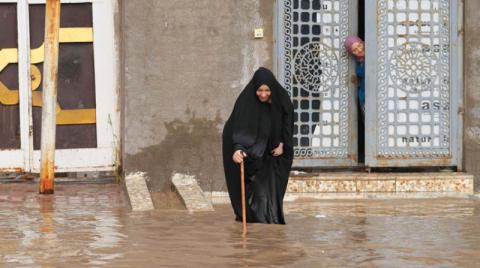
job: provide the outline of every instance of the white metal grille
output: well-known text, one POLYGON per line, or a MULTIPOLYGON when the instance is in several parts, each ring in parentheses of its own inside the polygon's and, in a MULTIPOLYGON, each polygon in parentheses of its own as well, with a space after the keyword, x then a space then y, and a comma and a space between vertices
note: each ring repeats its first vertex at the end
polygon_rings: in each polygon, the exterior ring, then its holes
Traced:
POLYGON ((450 27, 449 0, 378 0, 379 20, 378 33, 378 63, 377 90, 378 138, 377 143, 379 156, 389 158, 442 157, 450 154, 450 27))
POLYGON ((334 158, 338 159, 347 158, 350 149, 349 138, 350 133, 349 122, 351 115, 349 109, 349 98, 351 97, 348 85, 350 62, 347 54, 342 44, 349 33, 349 21, 350 9, 348 0, 285 0, 283 7, 283 59, 283 74, 282 81, 292 97, 295 109, 295 158, 334 158))

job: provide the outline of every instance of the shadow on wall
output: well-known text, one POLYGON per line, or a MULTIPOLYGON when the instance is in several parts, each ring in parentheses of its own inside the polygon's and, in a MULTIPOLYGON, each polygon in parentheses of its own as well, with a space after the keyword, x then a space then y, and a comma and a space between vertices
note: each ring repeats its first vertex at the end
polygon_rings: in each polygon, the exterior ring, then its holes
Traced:
POLYGON ((221 134, 217 127, 223 122, 218 112, 216 118, 213 120, 202 118, 196 118, 194 113, 188 121, 174 120, 164 124, 167 131, 166 137, 160 144, 143 149, 140 153, 127 156, 127 162, 130 169, 146 172, 149 178, 148 186, 151 192, 167 192, 172 191, 171 179, 172 173, 176 172, 195 176, 201 187, 204 191, 226 191, 226 186, 224 180, 224 175, 222 157, 222 145, 221 134))

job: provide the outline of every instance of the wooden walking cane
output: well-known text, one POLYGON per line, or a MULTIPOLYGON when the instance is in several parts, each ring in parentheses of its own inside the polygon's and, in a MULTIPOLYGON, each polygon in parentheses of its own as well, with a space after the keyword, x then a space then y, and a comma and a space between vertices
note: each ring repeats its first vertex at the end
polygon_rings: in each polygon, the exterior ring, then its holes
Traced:
POLYGON ((241 190, 242 214, 242 219, 243 231, 242 236, 245 237, 246 237, 247 232, 246 217, 246 210, 245 191, 245 187, 244 168, 244 163, 243 160, 240 164, 241 182, 241 190))

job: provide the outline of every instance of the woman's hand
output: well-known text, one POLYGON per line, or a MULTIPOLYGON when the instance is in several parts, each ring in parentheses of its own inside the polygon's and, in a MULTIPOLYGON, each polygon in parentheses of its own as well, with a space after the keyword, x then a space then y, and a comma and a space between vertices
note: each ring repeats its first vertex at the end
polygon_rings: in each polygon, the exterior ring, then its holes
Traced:
POLYGON ((239 164, 243 162, 244 158, 248 157, 247 156, 243 151, 239 150, 235 151, 232 158, 233 158, 233 161, 239 164))
POLYGON ((280 143, 276 148, 271 151, 271 154, 274 156, 279 156, 283 154, 283 143, 280 143))

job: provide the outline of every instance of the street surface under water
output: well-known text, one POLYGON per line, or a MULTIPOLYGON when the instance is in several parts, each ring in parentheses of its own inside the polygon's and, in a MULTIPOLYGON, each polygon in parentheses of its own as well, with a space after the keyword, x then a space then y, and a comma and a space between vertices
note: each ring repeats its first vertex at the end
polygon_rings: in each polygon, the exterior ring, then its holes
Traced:
POLYGON ((233 221, 233 215, 229 205, 215 206, 215 212, 190 214, 180 210, 157 210, 152 212, 132 213, 125 209, 125 201, 117 185, 58 185, 54 196, 39 196, 36 192, 36 186, 23 184, 0 184, 0 267, 341 267, 480 267, 480 201, 465 199, 330 201, 301 201, 285 203, 287 226, 273 225, 249 224, 247 239, 241 239, 241 224, 233 221))

